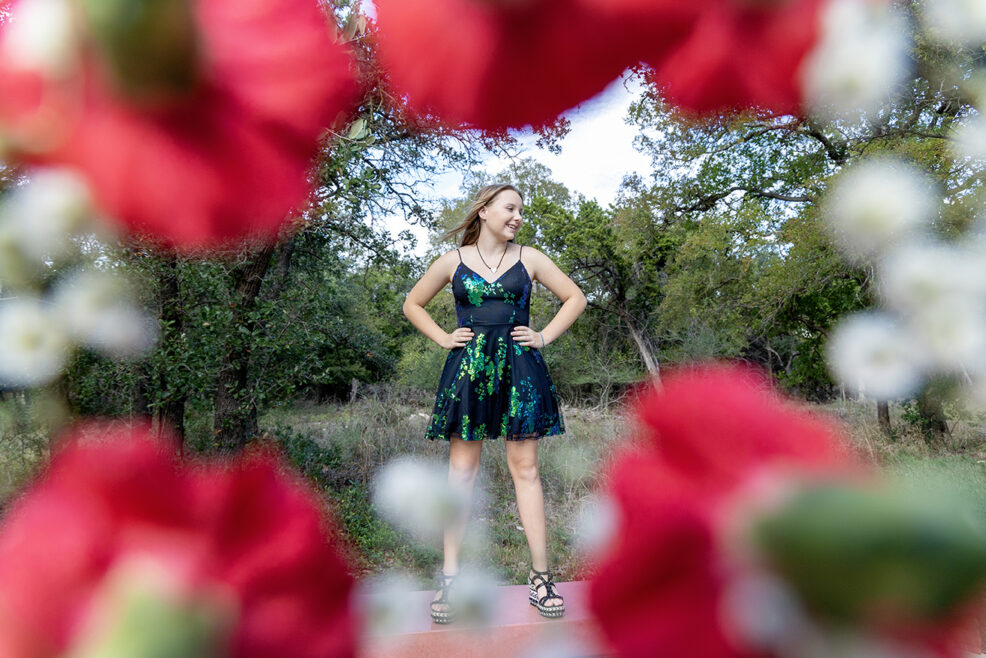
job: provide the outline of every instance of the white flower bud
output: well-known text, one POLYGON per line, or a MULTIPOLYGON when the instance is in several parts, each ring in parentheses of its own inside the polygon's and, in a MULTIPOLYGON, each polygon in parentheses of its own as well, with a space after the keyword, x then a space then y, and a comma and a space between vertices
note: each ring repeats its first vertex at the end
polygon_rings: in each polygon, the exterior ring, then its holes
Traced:
POLYGON ((120 357, 135 357, 145 352, 153 345, 156 335, 153 321, 138 309, 133 300, 132 292, 125 281, 119 276, 97 270, 83 270, 70 275, 59 284, 53 294, 53 301, 67 328, 78 341, 103 352, 120 357))
POLYGON ((65 365, 70 345, 67 334, 51 312, 38 298, 21 298, 0 302, 0 384, 18 387, 32 387, 46 384, 55 378, 65 365))
POLYGON ((62 169, 47 169, 34 172, 29 183, 14 190, 0 209, 4 221, 9 222, 20 247, 27 257, 40 261, 65 257, 73 249, 72 238, 85 228, 93 214, 92 199, 85 182, 75 174, 62 169))
POLYGON ((620 512, 617 506, 611 499, 603 497, 590 497, 583 503, 575 523, 575 539, 576 547, 582 552, 590 556, 601 554, 611 544, 619 525, 620 512))
POLYGON ((381 469, 374 482, 373 498, 375 504, 385 518, 401 528, 420 535, 431 536, 441 533, 445 527, 463 517, 465 510, 465 498, 449 484, 446 469, 436 464, 431 464, 418 460, 405 458, 391 461, 381 469))
POLYGON ((967 300, 952 296, 924 309, 910 320, 914 333, 922 342, 938 368, 945 371, 986 373, 986 310, 980 300, 967 300))
POLYGON ((20 0, 13 8, 12 14, 0 45, 0 54, 16 67, 36 71, 51 77, 63 77, 75 68, 78 62, 79 45, 72 2, 68 0, 20 0))
POLYGON ((951 148, 956 157, 980 160, 986 160, 986 116, 978 114, 963 121, 951 132, 951 148))
POLYGON ((418 588, 411 578, 402 574, 385 574, 384 576, 363 582, 359 585, 357 600, 367 627, 367 633, 373 637, 394 636, 394 640, 399 640, 401 635, 412 631, 415 627, 420 611, 416 609, 417 600, 414 594, 418 588))
POLYGON ((452 595, 455 608, 457 624, 471 626, 485 626, 490 625, 496 612, 497 596, 497 583, 493 576, 485 572, 471 569, 463 569, 456 578, 454 582, 452 595))
POLYGON ((936 209, 937 200, 931 183, 925 173, 913 165, 896 159, 879 158, 866 161, 850 169, 834 181, 826 199, 824 213, 837 241, 847 254, 858 259, 867 259, 914 234, 927 225, 936 209))
POLYGON ((765 572, 749 569, 727 580, 720 602, 719 614, 723 624, 723 630, 742 645, 766 653, 773 653, 790 645, 805 634, 810 622, 795 592, 780 578, 765 572))
POLYGON ((981 0, 926 0, 920 6, 922 10, 921 18, 927 34, 937 41, 949 45, 976 47, 986 43, 986 3, 981 0))
POLYGON ((803 94, 812 114, 824 120, 856 117, 860 114, 877 111, 891 100, 896 88, 903 82, 908 70, 907 22, 888 4, 863 0, 834 0, 823 11, 820 42, 806 60, 801 71, 803 94))
POLYGON ((986 262, 976 253, 967 247, 931 242, 913 242, 901 246, 889 252, 878 265, 879 290, 883 299, 892 307, 904 313, 918 314, 948 298, 960 298, 962 302, 971 305, 978 304, 978 299, 986 294, 986 262))
POLYGON ((880 313, 860 313, 843 320, 834 330, 827 346, 829 365, 835 377, 849 388, 877 401, 902 398, 917 390, 923 379, 928 364, 921 343, 895 317, 880 313))

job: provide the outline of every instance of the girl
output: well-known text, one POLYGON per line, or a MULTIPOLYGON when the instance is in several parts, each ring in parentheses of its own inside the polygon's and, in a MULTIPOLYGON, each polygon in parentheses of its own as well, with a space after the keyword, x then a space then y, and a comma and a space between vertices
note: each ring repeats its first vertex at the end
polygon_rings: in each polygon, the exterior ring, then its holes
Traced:
MULTIPOLYGON (((409 293, 402 310, 415 327, 450 353, 444 367, 427 437, 449 441, 449 482, 470 499, 478 469, 483 440, 505 437, 507 462, 514 483, 520 516, 531 553, 530 602, 546 617, 561 617, 565 607, 548 571, 543 494, 538 470, 537 439, 564 432, 558 397, 539 351, 566 331, 586 307, 586 299, 578 287, 548 257, 534 249, 512 243, 522 223, 523 197, 512 185, 485 186, 476 197, 466 218, 445 237, 462 234, 461 247, 439 257, 409 293), (556 315, 540 332, 529 327, 529 300, 533 281, 539 282, 564 302, 556 315), (447 283, 452 283, 459 327, 447 334, 429 315, 424 307, 447 283)), ((462 518, 445 530, 443 571, 439 589, 430 607, 433 620, 438 623, 454 622, 454 609, 449 602, 449 593, 459 569, 458 556, 468 518, 462 518)))

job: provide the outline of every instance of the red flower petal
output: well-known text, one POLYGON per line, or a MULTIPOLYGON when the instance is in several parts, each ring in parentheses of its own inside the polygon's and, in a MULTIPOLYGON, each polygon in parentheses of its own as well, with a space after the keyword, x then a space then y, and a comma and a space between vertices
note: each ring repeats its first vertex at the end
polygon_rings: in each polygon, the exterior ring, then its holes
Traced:
POLYGON ((612 485, 609 492, 620 509, 622 530, 615 549, 596 570, 591 585, 591 606, 609 640, 621 656, 647 658, 678 658, 684 656, 714 658, 750 655, 732 647, 717 623, 718 599, 723 577, 717 570, 718 548, 706 511, 691 493, 649 456, 631 454, 619 459, 612 467, 612 485))
POLYGON ((225 244, 251 236, 272 238, 293 210, 305 202, 309 189, 307 175, 317 151, 320 132, 349 111, 359 95, 348 53, 333 40, 327 20, 315 0, 196 0, 195 10, 202 41, 205 80, 194 95, 168 107, 138 107, 119 97, 91 63, 83 76, 66 81, 44 81, 33 72, 0 70, 0 120, 14 141, 45 136, 41 152, 30 154, 33 162, 74 166, 87 178, 102 209, 133 231, 179 248, 196 249, 225 244))
POLYGON ((701 656, 705 658, 750 658, 759 654, 735 645, 720 623, 720 599, 727 575, 727 558, 723 546, 726 530, 723 516, 745 491, 746 484, 769 468, 842 476, 856 469, 851 456, 839 445, 833 427, 786 402, 770 390, 763 377, 750 370, 728 366, 707 366, 670 373, 661 385, 640 395, 636 412, 647 433, 646 441, 632 452, 619 455, 608 470, 607 487, 620 512, 619 529, 591 584, 591 604, 608 638, 623 656, 701 656))
POLYGON ((717 0, 708 5, 689 37, 665 55, 648 59, 655 70, 655 80, 665 91, 670 102, 692 112, 707 113, 749 108, 765 110, 774 114, 798 113, 800 106, 800 66, 816 42, 820 12, 825 0, 792 0, 775 4, 721 0, 717 0))
POLYGON ((43 658, 65 654, 86 622, 89 605, 110 570, 135 555, 151 556, 190 589, 222 587, 234 597, 239 614, 230 639, 230 657, 303 657, 352 655, 355 644, 355 619, 348 602, 352 581, 335 547, 327 540, 328 528, 315 495, 268 456, 256 456, 241 463, 183 467, 177 462, 174 446, 154 440, 143 430, 105 430, 104 441, 71 440, 54 458, 46 476, 9 511, 0 532, 0 655, 43 658))
POLYGON ((755 468, 766 463, 782 466, 789 463, 803 470, 844 470, 851 458, 837 437, 837 431, 830 423, 778 396, 763 376, 755 371, 732 366, 706 366, 673 373, 666 378, 663 387, 652 389, 640 397, 637 415, 650 431, 649 436, 661 462, 670 470, 697 487, 726 489, 736 486, 755 468))
POLYGON ((610 32, 600 16, 572 0, 534 0, 498 3, 481 0, 376 0, 379 34, 379 56, 394 85, 416 112, 435 114, 453 123, 465 123, 489 130, 542 124, 599 92, 628 66, 638 61, 640 52, 617 33, 610 32))

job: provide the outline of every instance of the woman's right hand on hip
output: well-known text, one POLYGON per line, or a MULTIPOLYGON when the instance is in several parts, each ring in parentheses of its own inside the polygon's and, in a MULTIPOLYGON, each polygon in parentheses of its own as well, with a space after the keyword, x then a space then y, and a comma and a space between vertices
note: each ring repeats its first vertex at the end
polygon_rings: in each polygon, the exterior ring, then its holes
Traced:
POLYGON ((466 327, 459 327, 447 335, 441 345, 444 349, 453 349, 465 346, 472 340, 474 334, 470 328, 466 327))

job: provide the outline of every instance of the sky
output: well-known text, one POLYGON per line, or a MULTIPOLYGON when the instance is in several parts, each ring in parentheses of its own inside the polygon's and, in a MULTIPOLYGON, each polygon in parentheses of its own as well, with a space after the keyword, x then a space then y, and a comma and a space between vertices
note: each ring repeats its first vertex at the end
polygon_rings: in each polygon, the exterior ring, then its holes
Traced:
MULTIPOLYGON (((533 158, 550 169, 555 180, 563 184, 570 190, 595 200, 605 207, 615 200, 622 179, 627 174, 638 173, 646 178, 650 170, 649 159, 632 148, 636 130, 625 123, 628 108, 636 91, 633 85, 628 92, 623 80, 616 80, 596 97, 565 113, 571 124, 571 131, 560 143, 562 152, 555 154, 536 146, 536 137, 530 130, 519 134, 518 158, 533 158)), ((433 192, 436 196, 454 198, 461 195, 462 174, 451 172, 435 181, 433 192)), ((506 168, 511 162, 507 159, 490 155, 483 164, 488 173, 494 174, 506 168)), ((426 232, 421 227, 410 227, 418 240, 417 254, 422 255, 426 248, 426 232)), ((391 233, 409 228, 402 219, 394 218, 388 222, 391 233)))

